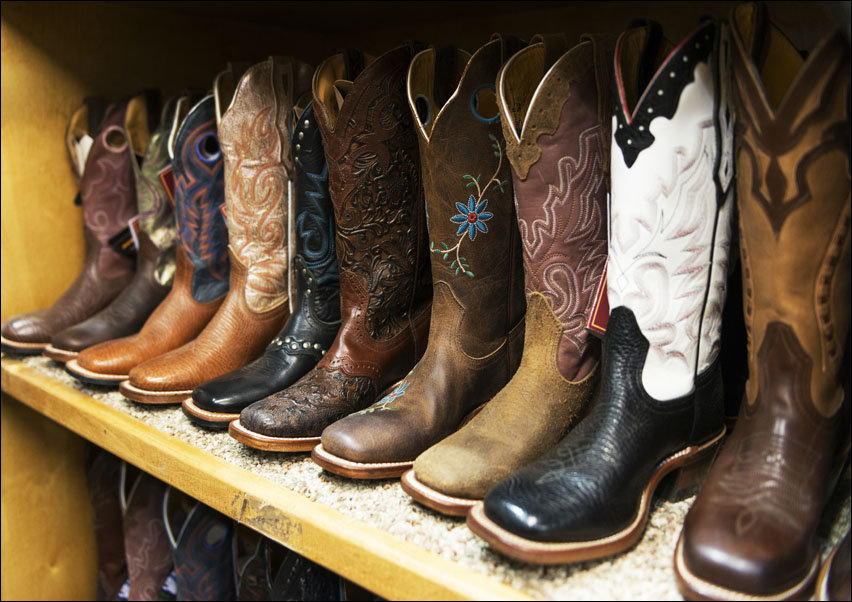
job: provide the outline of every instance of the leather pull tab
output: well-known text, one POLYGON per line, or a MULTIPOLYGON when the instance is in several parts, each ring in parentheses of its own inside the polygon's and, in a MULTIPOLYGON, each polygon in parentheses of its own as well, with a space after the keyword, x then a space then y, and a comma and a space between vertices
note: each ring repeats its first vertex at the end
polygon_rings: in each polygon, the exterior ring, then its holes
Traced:
POLYGON ((456 70, 457 48, 451 45, 435 45, 435 70, 433 94, 437 107, 443 107, 453 92, 457 84, 456 77, 456 70))
POLYGON ((499 39, 501 43, 501 65, 503 64, 512 56, 527 45, 526 42, 513 35, 507 34, 493 33, 490 40, 499 39))
POLYGON ((87 109, 87 123, 88 133, 93 139, 100 132, 107 107, 107 103, 105 99, 101 97, 87 97, 83 99, 87 109))
POLYGON ((340 49, 340 52, 343 56, 344 60, 345 78, 346 80, 353 81, 363 70, 365 66, 364 56, 362 52, 359 50, 351 48, 340 49))
POLYGON ((530 44, 543 43, 545 50, 545 59, 544 72, 546 73, 560 57, 564 55, 570 48, 570 46, 567 35, 563 34, 538 34, 531 39, 530 44))
POLYGON ((645 90, 656 70, 656 57, 658 56, 662 40, 662 27, 655 21, 647 19, 635 19, 628 24, 628 29, 639 27, 645 27, 645 36, 637 67, 637 92, 641 97, 641 93, 645 90))

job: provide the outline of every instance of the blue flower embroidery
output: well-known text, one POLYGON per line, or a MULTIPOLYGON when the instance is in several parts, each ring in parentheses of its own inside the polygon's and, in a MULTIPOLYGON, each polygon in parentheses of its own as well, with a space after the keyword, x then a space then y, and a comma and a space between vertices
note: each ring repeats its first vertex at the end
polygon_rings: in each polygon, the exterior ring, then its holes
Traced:
POLYGON ((376 411, 389 410, 397 410, 397 408, 391 405, 395 400, 404 395, 405 391, 409 386, 407 381, 404 381, 378 402, 356 414, 368 414, 376 411))
POLYGON ((466 229, 468 236, 472 242, 479 230, 484 233, 488 232, 487 226, 484 222, 492 218, 493 214, 485 210, 489 200, 483 199, 477 206, 474 196, 470 194, 467 206, 459 202, 456 205, 459 214, 449 218, 460 225, 456 234, 462 236, 466 229))

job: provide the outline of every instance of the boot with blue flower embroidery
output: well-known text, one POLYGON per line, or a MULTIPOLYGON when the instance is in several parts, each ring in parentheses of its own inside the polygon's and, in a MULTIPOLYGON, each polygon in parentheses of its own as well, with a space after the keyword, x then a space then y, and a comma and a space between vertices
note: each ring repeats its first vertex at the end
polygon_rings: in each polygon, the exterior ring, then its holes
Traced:
POLYGON ((494 82, 501 65, 523 45, 512 38, 496 35, 472 55, 450 46, 426 49, 414 58, 408 73, 408 101, 415 119, 420 146, 430 245, 434 302, 428 347, 422 359, 389 395, 362 411, 345 418, 326 428, 311 457, 327 470, 351 478, 384 478, 402 475, 420 453, 458 429, 471 414, 488 401, 511 379, 520 361, 524 330, 524 275, 509 164, 499 118, 494 82))

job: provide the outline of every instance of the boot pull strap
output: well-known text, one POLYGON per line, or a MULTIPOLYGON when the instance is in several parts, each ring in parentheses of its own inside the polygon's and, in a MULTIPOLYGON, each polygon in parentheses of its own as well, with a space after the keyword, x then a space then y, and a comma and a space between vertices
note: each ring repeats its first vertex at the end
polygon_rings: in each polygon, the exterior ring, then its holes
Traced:
POLYGON ((631 29, 641 27, 645 28, 645 38, 638 62, 636 76, 637 94, 641 96, 642 92, 645 90, 656 70, 655 60, 659 53, 662 40, 662 27, 658 22, 648 19, 634 19, 628 25, 627 29, 631 29))
POLYGON ((434 45, 435 59, 435 68, 433 88, 433 95, 438 111, 445 104, 452 94, 458 82, 456 80, 456 71, 457 49, 454 45, 434 45))
POLYGON ((611 82, 613 81, 614 51, 617 36, 606 34, 583 34, 580 41, 589 41, 593 47, 594 65, 597 95, 597 114, 604 142, 603 148, 603 167, 606 185, 609 190, 610 152, 612 105, 612 96, 613 90, 611 82))
POLYGON ((542 76, 554 65, 556 61, 570 49, 568 38, 566 34, 556 33, 558 34, 537 34, 530 40, 530 44, 543 43, 545 50, 545 61, 542 76))
POLYGON ((491 35, 490 40, 499 39, 501 44, 501 65, 517 52, 527 46, 527 42, 513 35, 509 34, 495 33, 491 35))

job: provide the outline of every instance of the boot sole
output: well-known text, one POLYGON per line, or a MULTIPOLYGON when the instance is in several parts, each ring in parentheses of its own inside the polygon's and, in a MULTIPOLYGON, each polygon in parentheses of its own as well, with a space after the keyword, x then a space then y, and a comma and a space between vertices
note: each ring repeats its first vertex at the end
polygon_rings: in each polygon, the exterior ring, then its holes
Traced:
POLYGON ((24 355, 40 355, 49 344, 48 342, 42 343, 31 343, 14 341, 1 336, 0 334, 0 352, 24 355))
POLYGON ((118 375, 98 373, 88 370, 80 366, 76 359, 66 362, 65 368, 67 372, 82 382, 87 384, 91 384, 101 386, 118 386, 123 381, 129 379, 128 375, 118 375))
POLYGON ((462 498, 446 495, 424 484, 417 479, 413 469, 404 473, 401 479, 402 489, 417 502, 445 515, 457 517, 464 517, 482 499, 462 498))
POLYGON ((51 344, 49 344, 43 349, 42 354, 57 362, 66 363, 76 358, 79 352, 66 350, 55 347, 51 344))
POLYGON ((414 461, 377 463, 360 463, 347 460, 324 450, 321 444, 312 448, 311 459, 325 470, 341 476, 356 479, 382 479, 399 477, 412 467, 414 461))
POLYGON ((680 468, 690 469, 700 464, 702 469, 707 461, 712 462, 717 448, 725 433, 725 428, 711 440, 701 445, 687 447, 663 460, 658 466, 641 496, 638 512, 630 525, 618 532, 596 540, 571 542, 540 542, 519 536, 498 525, 485 515, 483 502, 476 504, 467 516, 467 524, 471 531, 483 539, 496 550, 511 558, 536 564, 558 564, 579 562, 607 557, 624 551, 634 546, 640 539, 647 524, 653 493, 664 476, 680 468))
POLYGON ((289 438, 273 437, 264 435, 248 430, 240 424, 239 419, 230 422, 228 429, 229 435, 241 443, 250 447, 266 451, 285 452, 302 452, 311 451, 320 441, 320 437, 289 438))
POLYGON ((130 384, 129 380, 120 382, 119 391, 123 396, 131 401, 142 404, 157 405, 177 404, 191 396, 193 390, 177 391, 157 391, 141 389, 130 384))
POLYGON ((181 405, 184 413, 190 421, 198 425, 209 429, 220 430, 227 430, 229 423, 239 418, 239 414, 213 412, 205 410, 197 406, 191 397, 183 400, 181 405))
POLYGON ((819 554, 815 559, 805 578, 787 590, 769 595, 759 595, 728 589, 704 580, 693 573, 687 567, 683 557, 682 534, 679 538, 675 554, 674 571, 678 588, 681 594, 688 599, 697 600, 737 600, 760 601, 806 599, 810 598, 820 564, 819 554))

